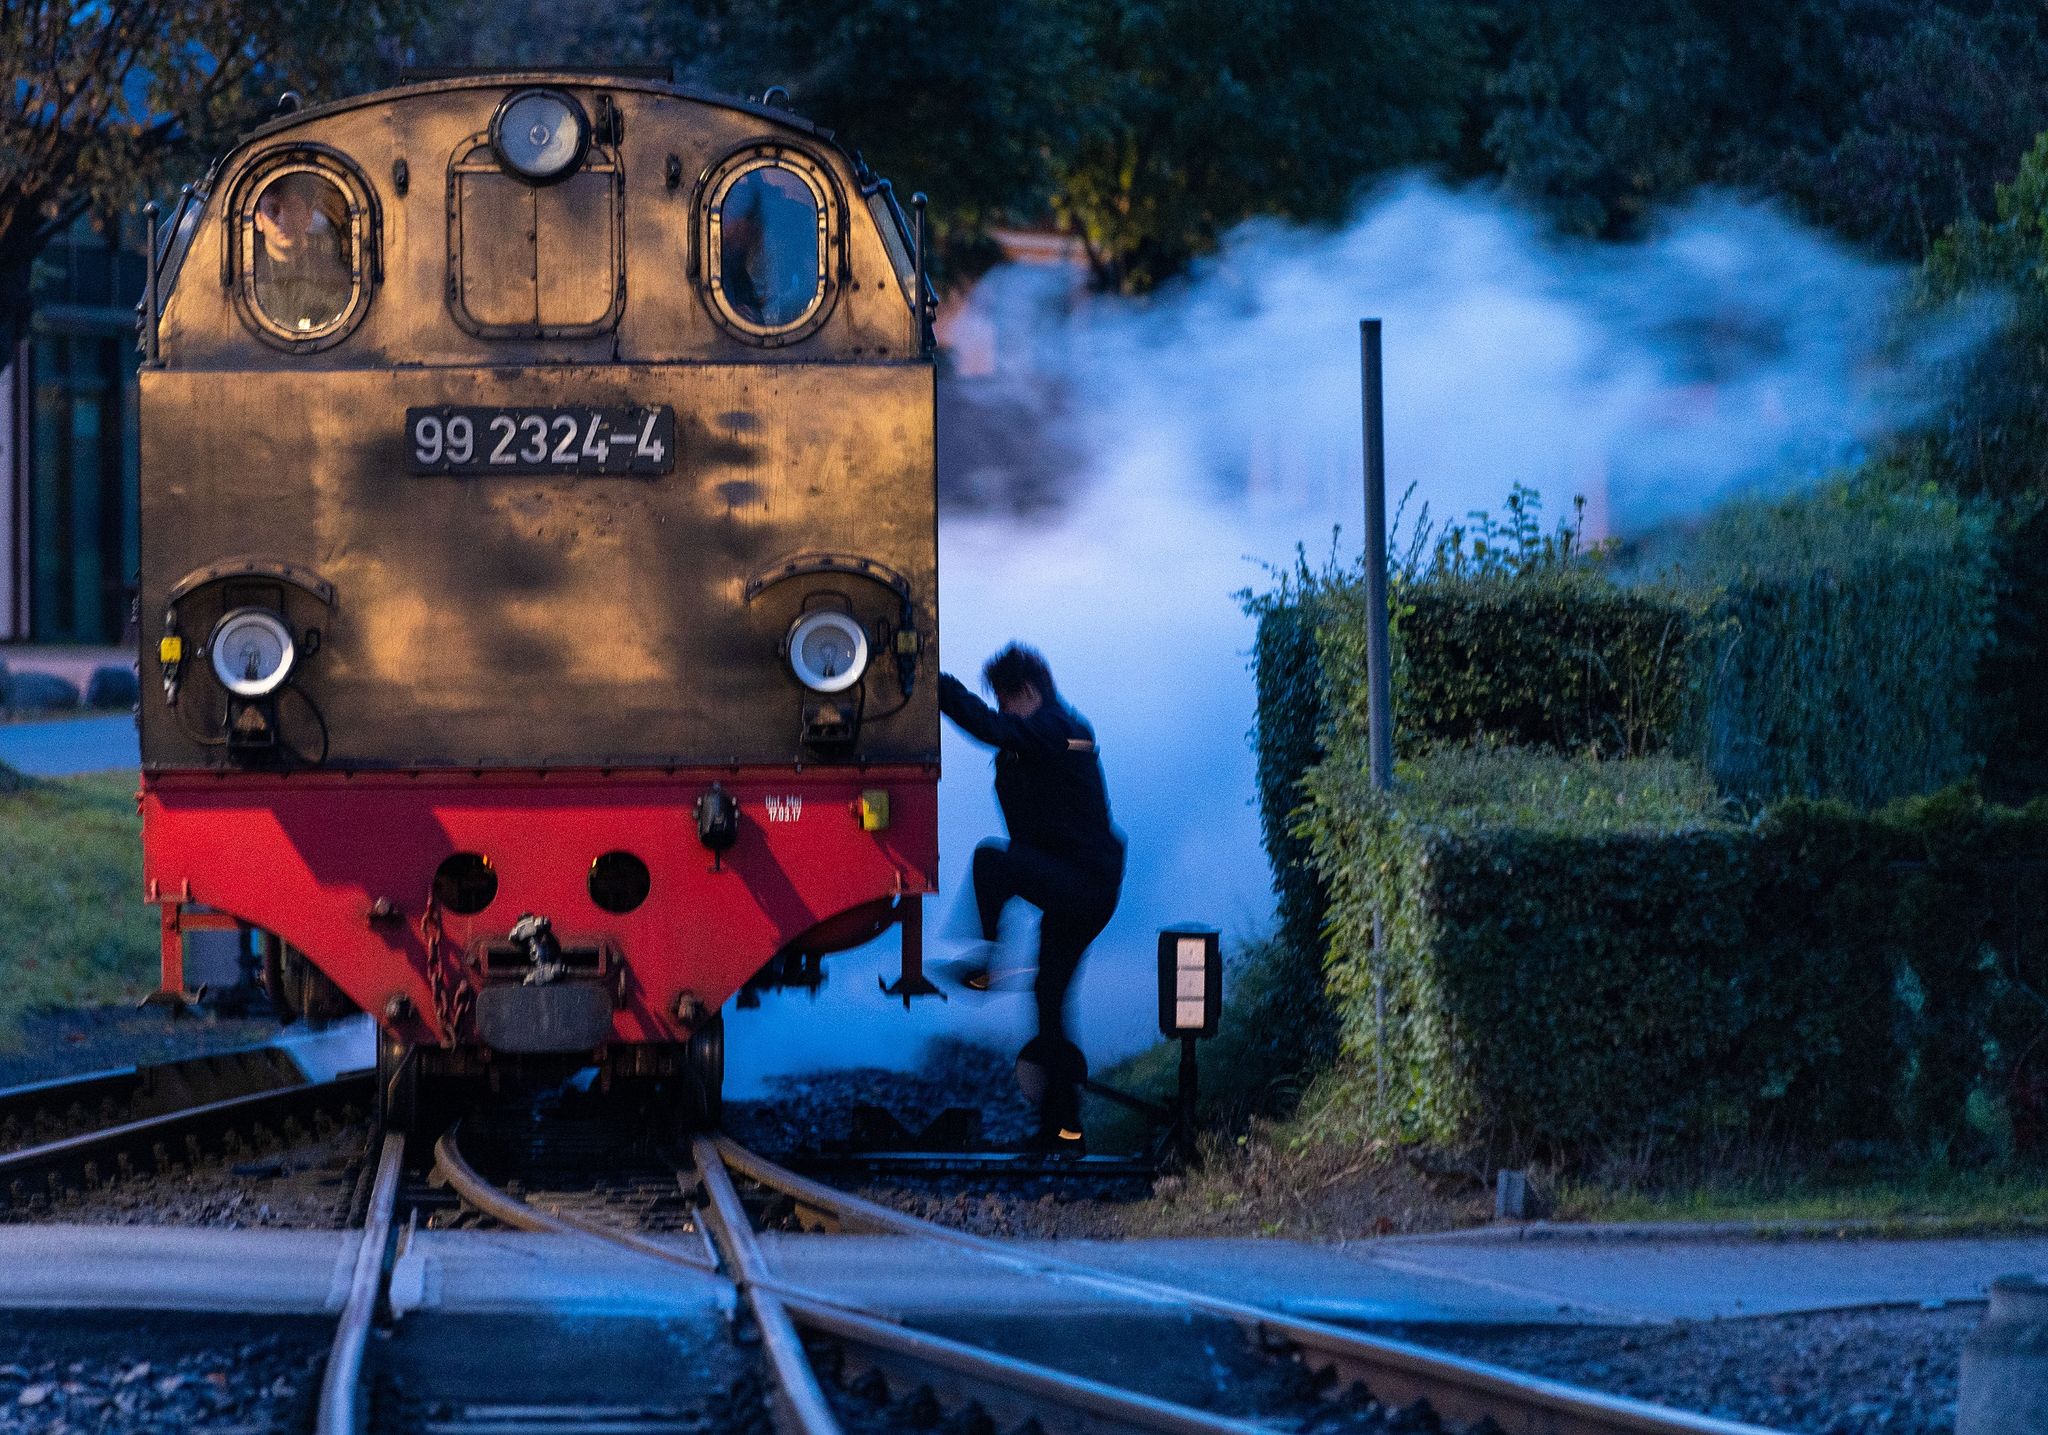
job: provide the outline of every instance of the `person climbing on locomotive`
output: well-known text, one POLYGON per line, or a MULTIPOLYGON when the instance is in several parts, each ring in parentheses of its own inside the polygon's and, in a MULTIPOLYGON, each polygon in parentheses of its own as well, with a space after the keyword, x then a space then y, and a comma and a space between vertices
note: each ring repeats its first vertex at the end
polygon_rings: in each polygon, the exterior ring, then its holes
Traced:
MULTIPOLYGON (((1086 1078, 1086 1059, 1066 1031, 1066 1000, 1083 955, 1116 910, 1125 865, 1126 839, 1112 819, 1094 729, 1061 698, 1042 654, 1014 642, 988 660, 982 676, 999 704, 994 711, 951 675, 940 674, 940 710, 970 737, 995 749, 995 790, 1010 840, 984 840, 973 854, 972 881, 982 938, 994 943, 1003 909, 1019 898, 1042 912, 1035 981, 1038 1032, 1018 1056, 1019 1078, 1039 1103, 1040 1128, 1032 1146, 1054 1155, 1077 1157, 1086 1151, 1080 1116, 1080 1086, 1086 1078)), ((990 974, 984 965, 967 977, 968 986, 986 991, 990 974)))

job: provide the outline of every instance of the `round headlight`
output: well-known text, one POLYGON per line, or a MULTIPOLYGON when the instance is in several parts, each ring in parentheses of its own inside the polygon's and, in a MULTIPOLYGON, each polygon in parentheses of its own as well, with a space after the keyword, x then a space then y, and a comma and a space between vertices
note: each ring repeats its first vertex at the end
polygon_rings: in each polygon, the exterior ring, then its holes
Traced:
POLYGON ((849 688, 860 679, 869 658, 868 637, 859 623, 843 612, 824 610, 805 615, 791 630, 788 646, 790 664, 798 679, 813 690, 831 694, 849 688))
POLYGON ((216 625, 209 640, 210 661, 216 676, 231 693, 246 697, 263 696, 276 690, 287 678, 296 655, 292 632, 274 612, 260 608, 246 607, 227 612, 216 625))
POLYGON ((573 98, 556 90, 518 91, 501 104, 491 123, 490 139, 502 165, 516 175, 533 183, 545 183, 565 177, 579 165, 589 140, 589 126, 581 107, 573 98))

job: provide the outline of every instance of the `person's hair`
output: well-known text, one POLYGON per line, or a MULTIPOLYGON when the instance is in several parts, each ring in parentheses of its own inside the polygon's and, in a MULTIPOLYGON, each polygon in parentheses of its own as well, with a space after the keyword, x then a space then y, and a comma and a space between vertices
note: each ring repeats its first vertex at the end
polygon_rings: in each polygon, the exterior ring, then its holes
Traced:
POLYGON ((1042 654, 1035 649, 1013 641, 988 660, 983 669, 983 679, 999 699, 1021 693, 1027 685, 1036 689, 1040 697, 1049 702, 1055 700, 1057 694, 1049 667, 1042 654))

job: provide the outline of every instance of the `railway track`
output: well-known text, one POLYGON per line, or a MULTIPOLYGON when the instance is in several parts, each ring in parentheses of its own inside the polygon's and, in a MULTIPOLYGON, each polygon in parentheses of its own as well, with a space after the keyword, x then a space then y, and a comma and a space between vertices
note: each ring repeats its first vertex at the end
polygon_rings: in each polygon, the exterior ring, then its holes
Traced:
POLYGON ((276 1047, 259 1047, 149 1066, 124 1068, 0 1091, 0 1149, 0 1176, 0 1205, 19 1206, 75 1189, 197 1164, 362 1118, 371 1106, 375 1078, 370 1073, 350 1073, 328 1080, 309 1080, 287 1053, 276 1047))
MULTIPOLYGON (((622 1199, 602 1185, 516 1193, 484 1179, 451 1132, 436 1144, 434 1175, 470 1213, 508 1227, 587 1242, 721 1283, 750 1315, 777 1429, 802 1435, 836 1435, 894 1428, 877 1402, 912 1391, 931 1406, 918 1417, 963 1419, 962 1429, 1173 1435, 1238 1435, 1310 1428, 1301 1392, 1350 1392, 1348 1431, 1433 1428, 1399 1412, 1425 1405, 1444 1430, 1526 1435, 1771 1435, 1760 1429, 1581 1389, 1183 1287, 1050 1256, 906 1215, 790 1171, 722 1136, 701 1136, 665 1163, 667 1190, 696 1208, 652 1198, 647 1170, 635 1171, 622 1199), (956 1254, 963 1264, 1072 1292, 1078 1305, 1110 1296, 1135 1311, 1234 1328, 1252 1360, 1298 1375, 1283 1414, 1256 1408, 1224 1413, 1078 1370, 1056 1352, 1042 1362, 911 1325, 873 1301, 805 1286, 780 1273, 757 1237, 742 1184, 794 1210, 806 1230, 905 1238, 956 1254)), ((0 1120, 13 1133, 103 1122, 0 1153, 0 1199, 31 1200, 38 1194, 197 1161, 225 1146, 361 1113, 372 1099, 369 1074, 309 1082, 280 1055, 246 1052, 0 1092, 0 1120)), ((399 1222, 434 1206, 423 1187, 408 1187, 405 1138, 383 1135, 355 1201, 361 1217, 349 1288, 322 1380, 317 1435, 363 1435, 370 1427, 370 1333, 386 1307, 399 1222)), ((537 1431, 643 1435, 717 1428, 681 1410, 585 1404, 470 1407, 417 1424, 440 1435, 537 1431)), ((983 1333, 1001 1334, 1005 1312, 989 1309, 983 1333)))
POLYGON ((687 1162, 676 1160, 676 1181, 701 1193, 705 1246, 647 1237, 575 1210, 523 1200, 479 1175, 451 1132, 436 1147, 437 1173, 473 1209, 510 1227, 607 1245, 702 1276, 714 1271, 730 1283, 758 1330, 779 1430, 807 1435, 885 1428, 848 1401, 847 1390, 884 1382, 891 1391, 918 1391, 934 1405, 925 1416, 978 1412, 968 1429, 1038 1428, 1046 1432, 1174 1432, 1178 1435, 1236 1435, 1308 1428, 1314 1412, 1225 1414, 904 1324, 888 1311, 843 1295, 802 1287, 777 1273, 758 1241, 738 1184, 741 1180, 795 1204, 810 1227, 911 1238, 952 1249, 966 1262, 1131 1303, 1132 1309, 1234 1325, 1256 1357, 1306 1375, 1300 1388, 1370 1393, 1355 1429, 1409 1429, 1403 1410, 1425 1404, 1446 1431, 1482 1430, 1510 1435, 1770 1435, 1756 1427, 1681 1412, 1569 1386, 1193 1290, 1038 1254, 910 1217, 792 1173, 723 1137, 697 1137, 687 1162))

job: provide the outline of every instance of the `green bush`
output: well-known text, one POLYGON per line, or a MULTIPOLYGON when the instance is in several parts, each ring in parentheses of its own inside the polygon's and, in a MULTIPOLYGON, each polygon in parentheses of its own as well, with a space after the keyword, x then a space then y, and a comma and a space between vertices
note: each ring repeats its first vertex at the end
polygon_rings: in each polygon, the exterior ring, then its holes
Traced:
POLYGON ((1692 579, 1716 591, 1714 637, 1701 687, 1707 696, 1703 730, 1687 745, 1704 754, 1726 793, 1753 805, 1786 796, 1838 797, 1865 808, 1947 786, 1978 770, 1976 696, 1978 664, 1991 639, 1995 617, 1994 526, 1988 513, 1926 487, 1911 490, 1837 484, 1794 501, 1727 505, 1693 538, 1682 561, 1692 579))
POLYGON ((1444 754, 1403 765, 1397 796, 1371 792, 1355 752, 1340 748, 1307 781, 1311 801, 1300 823, 1331 895, 1326 966, 1346 1060, 1372 1097, 1371 1123, 1391 1134, 1453 1146, 1564 1154, 1767 1129, 1833 1142, 1888 1143, 1957 1152, 1991 1141, 1982 1112, 1993 1109, 2018 1140, 2036 1139, 2041 1121, 2048 952, 2048 803, 2014 812, 1953 793, 1865 814, 1840 804, 1792 803, 1753 825, 1729 821, 1701 768, 1674 758, 1613 762, 1513 751, 1444 754), (1384 921, 1385 947, 1371 941, 1375 913, 1384 921))
MULTIPOLYGON (((1701 614, 1676 595, 1662 590, 1620 587, 1590 568, 1571 568, 1512 577, 1448 578, 1396 583, 1391 596, 1397 753, 1412 757, 1446 746, 1492 743, 1621 757, 1667 751, 1686 729, 1695 673, 1694 647, 1701 614)), ((1332 590, 1318 634, 1317 655, 1334 718, 1348 732, 1365 732, 1365 614, 1362 584, 1332 590)))
POLYGON ((1254 665, 1258 714, 1255 741, 1260 820, 1264 845, 1272 868, 1281 941, 1309 984, 1314 985, 1326 901, 1314 871, 1308 841, 1294 831, 1295 813, 1302 801, 1301 777, 1322 760, 1322 688, 1315 641, 1327 587, 1305 573, 1303 582, 1283 584, 1280 590, 1259 600, 1254 665))
MULTIPOLYGON (((1620 588, 1600 574, 1571 521, 1545 530, 1537 495, 1517 486, 1498 517, 1474 513, 1466 524, 1434 528, 1425 510, 1391 576, 1390 613, 1396 750, 1405 757, 1477 739, 1629 756, 1664 749, 1689 710, 1699 613, 1668 591, 1620 588)), ((1312 977, 1328 900, 1305 841, 1294 829, 1303 775, 1322 759, 1326 741, 1364 740, 1365 598, 1361 571, 1330 563, 1316 571, 1299 555, 1294 569, 1279 571, 1269 592, 1239 595, 1258 623, 1254 660, 1258 717, 1255 735, 1262 833, 1274 874, 1281 939, 1312 977)))

